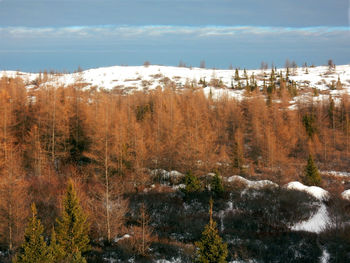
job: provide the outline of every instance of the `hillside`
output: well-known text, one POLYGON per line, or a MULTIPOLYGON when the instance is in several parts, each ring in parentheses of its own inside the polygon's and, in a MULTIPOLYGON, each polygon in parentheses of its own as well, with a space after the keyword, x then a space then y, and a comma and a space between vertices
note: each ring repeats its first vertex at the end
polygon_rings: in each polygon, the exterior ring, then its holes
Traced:
MULTIPOLYGON (((174 89, 181 90, 188 88, 196 88, 201 89, 207 94, 212 93, 213 97, 225 95, 239 99, 244 95, 244 88, 247 82, 251 83, 253 75, 257 86, 262 88, 264 84, 264 79, 267 85, 272 70, 238 70, 239 74, 240 80, 235 79, 235 69, 229 70, 176 67, 149 65, 151 66, 120 66, 92 69, 76 73, 66 74, 49 74, 44 79, 43 74, 8 71, 0 71, 0 76, 4 76, 13 77, 18 76, 23 79, 30 89, 33 83, 40 78, 44 81, 45 85, 50 85, 55 86, 62 85, 66 86, 78 83, 82 83, 86 89, 96 87, 100 89, 113 90, 122 94, 126 94, 136 91, 148 91, 171 84, 174 89)), ((321 100, 331 95, 336 98, 344 94, 350 94, 350 65, 340 65, 333 68, 327 66, 309 67, 289 68, 288 82, 295 82, 300 94, 290 101, 292 106, 297 100, 303 100, 305 94, 312 97, 316 100, 321 100), (340 80, 342 90, 337 85, 338 80, 340 80)), ((281 74, 285 77, 288 69, 282 68, 278 68, 275 72, 276 75, 281 74)))
POLYGON ((62 196, 70 179, 74 182, 82 208, 88 215, 89 235, 91 250, 82 254, 90 262, 155 262, 159 263, 192 262, 196 254, 196 244, 209 220, 209 199, 214 198, 213 219, 217 224, 219 234, 228 247, 228 263, 267 262, 349 262, 350 238, 350 66, 345 66, 266 70, 222 70, 153 66, 100 68, 70 74, 48 73, 1 72, 0 85, 0 203, 0 261, 7 263, 20 250, 31 203, 35 203, 44 228, 43 240, 50 241, 50 232, 62 210, 62 196))

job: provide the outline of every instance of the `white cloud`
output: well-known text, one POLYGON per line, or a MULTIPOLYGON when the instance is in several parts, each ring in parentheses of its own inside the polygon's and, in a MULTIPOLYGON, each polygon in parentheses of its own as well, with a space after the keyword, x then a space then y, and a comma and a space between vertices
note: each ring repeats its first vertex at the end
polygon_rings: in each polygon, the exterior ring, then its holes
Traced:
POLYGON ((148 36, 152 36, 185 35, 196 37, 224 37, 238 35, 294 35, 294 34, 306 36, 328 36, 337 33, 350 33, 349 27, 304 27, 300 28, 286 27, 271 27, 249 26, 184 26, 162 25, 132 26, 125 25, 121 26, 109 25, 104 25, 100 26, 83 26, 61 27, 0 27, 0 33, 4 37, 22 38, 47 37, 53 38, 57 37, 74 38, 90 38, 100 36, 117 36, 123 38, 128 38, 148 36))

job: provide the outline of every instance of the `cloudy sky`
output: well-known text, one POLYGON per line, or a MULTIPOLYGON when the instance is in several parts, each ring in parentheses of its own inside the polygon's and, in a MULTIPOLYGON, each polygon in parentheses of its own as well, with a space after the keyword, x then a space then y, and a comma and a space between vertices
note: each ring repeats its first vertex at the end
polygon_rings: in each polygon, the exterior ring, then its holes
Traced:
POLYGON ((153 64, 178 65, 180 60, 189 65, 198 66, 201 60, 205 60, 207 67, 226 68, 231 64, 235 67, 248 68, 258 68, 262 60, 282 67, 286 59, 294 60, 299 64, 305 63, 319 65, 325 64, 330 57, 337 64, 350 64, 350 0, 170 0, 0 0, 0 69, 35 71, 47 69, 73 71, 79 67, 86 68, 115 65, 140 65, 147 60, 153 64))

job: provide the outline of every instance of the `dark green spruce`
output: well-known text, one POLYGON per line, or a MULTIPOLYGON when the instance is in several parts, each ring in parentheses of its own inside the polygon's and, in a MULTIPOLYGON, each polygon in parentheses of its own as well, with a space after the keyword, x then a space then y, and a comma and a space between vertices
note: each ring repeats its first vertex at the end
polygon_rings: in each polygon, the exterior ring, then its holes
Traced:
POLYGON ((194 193, 199 192, 201 188, 201 184, 198 178, 195 175, 194 176, 190 170, 186 175, 185 178, 185 190, 186 194, 190 194, 194 193))
POLYGON ((303 179, 303 183, 310 186, 318 186, 320 185, 322 180, 319 172, 317 167, 314 162, 312 155, 310 154, 308 158, 308 160, 307 165, 306 165, 303 179))
POLYGON ((32 216, 29 221, 28 225, 25 231, 25 239, 20 249, 20 251, 13 261, 15 263, 54 263, 53 258, 44 239, 43 232, 44 228, 40 221, 37 217, 37 211, 34 202, 31 207, 32 212, 32 216))
POLYGON ((221 177, 218 172, 215 172, 215 174, 212 179, 211 184, 211 191, 218 197, 222 196, 224 192, 224 188, 223 183, 221 177))
POLYGON ((201 263, 227 263, 226 259, 228 254, 227 244, 223 242, 221 237, 219 235, 216 223, 212 218, 212 210, 213 202, 211 198, 210 203, 210 222, 206 225, 204 230, 202 234, 201 240, 195 243, 197 249, 196 262, 201 263))
POLYGON ((56 236, 57 242, 62 248, 64 252, 64 258, 71 260, 68 262, 85 262, 85 260, 80 254, 87 251, 90 249, 88 233, 89 231, 89 225, 87 221, 87 217, 84 213, 80 205, 73 182, 69 181, 67 188, 66 195, 63 201, 63 210, 61 214, 61 217, 57 219, 56 236))

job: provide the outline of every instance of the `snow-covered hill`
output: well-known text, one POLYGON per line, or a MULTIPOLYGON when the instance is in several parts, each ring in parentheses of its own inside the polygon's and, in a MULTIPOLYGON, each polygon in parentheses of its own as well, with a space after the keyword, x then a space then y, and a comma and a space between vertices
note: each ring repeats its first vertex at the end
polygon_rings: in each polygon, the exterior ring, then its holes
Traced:
MULTIPOLYGON (((148 66, 119 66, 91 69, 77 73, 63 74, 48 74, 48 78, 45 82, 46 85, 70 85, 74 83, 84 83, 85 88, 95 87, 110 90, 115 90, 123 94, 139 90, 150 90, 170 84, 176 89, 191 88, 202 88, 206 94, 211 93, 214 97, 224 94, 240 99, 244 95, 246 82, 245 75, 249 79, 253 74, 258 86, 262 86, 265 78, 266 83, 270 76, 271 70, 247 70, 244 76, 244 70, 239 70, 240 81, 243 89, 237 89, 238 83, 235 79, 235 70, 225 70, 193 68, 161 66, 152 65, 148 66), (216 85, 213 83, 220 83, 220 88, 216 85), (203 81, 208 86, 204 88, 203 81)), ((350 93, 350 65, 342 65, 330 70, 328 66, 289 69, 289 80, 296 82, 300 92, 295 100, 296 101, 308 94, 317 100, 321 100, 330 94, 335 98, 345 93, 350 93), (342 85, 342 89, 330 89, 333 82, 333 88, 339 78, 342 85)), ((0 71, 0 76, 16 77, 17 76, 23 78, 27 85, 31 87, 39 77, 39 73, 30 73, 11 71, 0 71)), ((281 71, 285 77, 286 69, 276 69, 278 75, 281 71)))

